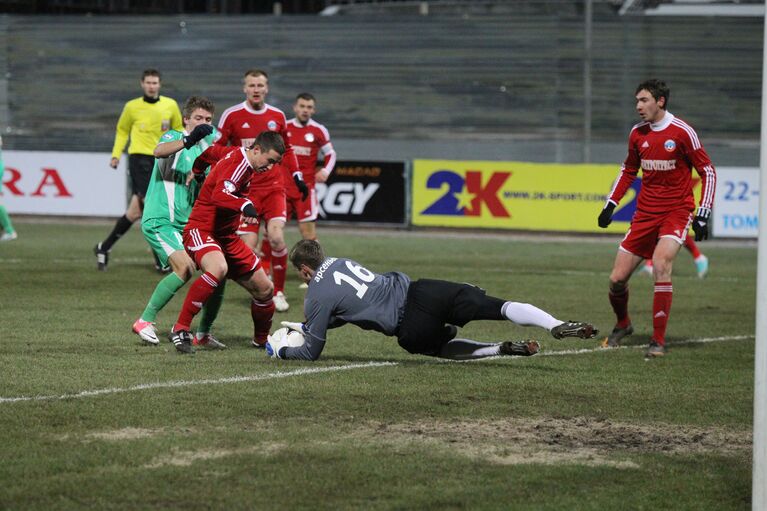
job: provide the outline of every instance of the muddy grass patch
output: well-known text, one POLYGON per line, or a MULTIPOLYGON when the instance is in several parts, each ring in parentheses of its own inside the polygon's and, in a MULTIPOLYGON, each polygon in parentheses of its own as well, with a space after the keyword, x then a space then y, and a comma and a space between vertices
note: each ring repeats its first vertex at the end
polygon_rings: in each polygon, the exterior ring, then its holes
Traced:
POLYGON ((287 447, 286 444, 275 442, 264 442, 257 445, 235 449, 221 449, 211 448, 192 450, 185 450, 173 449, 169 454, 165 455, 159 456, 143 467, 148 468, 157 468, 165 466, 179 466, 184 467, 189 466, 198 461, 210 460, 233 456, 245 455, 270 456, 281 451, 287 447))
POLYGON ((470 420, 454 422, 436 422, 418 421, 399 423, 373 423, 361 433, 378 441, 395 442, 423 442, 446 448, 454 452, 500 464, 564 464, 605 465, 620 468, 637 468, 638 464, 631 460, 632 454, 662 453, 675 454, 688 454, 748 452, 752 447, 752 432, 662 424, 640 424, 580 417, 572 418, 514 418, 495 420, 470 420))

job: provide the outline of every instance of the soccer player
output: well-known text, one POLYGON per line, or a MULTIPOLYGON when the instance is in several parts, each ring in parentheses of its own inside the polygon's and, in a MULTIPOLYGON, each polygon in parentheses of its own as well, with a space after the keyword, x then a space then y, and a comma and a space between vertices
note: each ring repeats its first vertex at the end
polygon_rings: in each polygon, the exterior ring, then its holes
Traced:
POLYGON ((671 277, 673 262, 683 244, 691 224, 696 241, 707 240, 716 184, 715 170, 694 129, 684 121, 667 111, 670 89, 663 81, 653 79, 641 83, 635 90, 636 109, 642 121, 633 127, 629 136, 628 153, 618 177, 598 218, 598 225, 604 229, 611 223, 614 210, 641 169, 643 173, 643 184, 629 230, 619 247, 610 277, 609 300, 617 318, 617 324, 602 345, 606 347, 617 347, 623 338, 634 332, 628 310, 628 282, 633 272, 644 259, 652 259, 654 268, 653 330, 652 339, 645 354, 647 358, 660 357, 666 353, 665 334, 671 307, 673 291, 671 277), (691 170, 693 166, 702 179, 702 190, 700 204, 696 212, 692 186, 691 170))
MULTIPOLYGON (((708 258, 700 251, 697 245, 693 240, 694 239, 686 235, 684 242, 684 246, 691 254, 696 268, 697 276, 702 279, 706 276, 709 266, 708 258)), ((653 275, 653 267, 652 260, 648 259, 642 267, 640 271, 648 275, 653 275)))
MULTIPOLYGON (((288 141, 286 117, 282 111, 264 102, 268 93, 268 76, 265 71, 258 69, 249 69, 243 77, 243 91, 246 97, 245 101, 226 110, 220 119, 218 127, 222 135, 217 143, 248 147, 260 132, 271 131, 281 135, 285 143, 286 149, 283 161, 284 170, 277 166, 272 170, 254 175, 249 197, 259 214, 259 221, 265 222, 267 234, 271 247, 271 263, 275 292, 273 297, 277 312, 287 311, 289 307, 284 291, 287 262, 287 251, 283 231, 287 216, 285 190, 287 186, 296 187, 305 200, 309 192, 305 183, 294 153, 288 141), (290 176, 286 179, 284 173, 290 176)), ((258 244, 258 234, 259 224, 243 222, 238 231, 250 248, 255 251, 258 244)))
POLYGON ((211 163, 218 161, 206 177, 183 233, 184 247, 203 273, 192 284, 188 291, 181 311, 169 337, 176 349, 183 353, 193 353, 190 326, 194 317, 207 303, 225 278, 233 279, 252 295, 251 314, 254 326, 253 346, 263 346, 266 342, 274 312, 273 285, 262 269, 254 252, 235 232, 241 222, 248 224, 256 222, 258 214, 251 200, 246 197, 253 174, 267 172, 280 161, 285 151, 284 141, 280 133, 267 131, 258 135, 250 148, 216 146, 202 153, 195 161, 192 171, 198 174, 211 163))
MULTIPOLYGON (((184 131, 171 130, 165 133, 154 150, 156 158, 146 195, 141 226, 145 238, 163 266, 169 265, 173 270, 157 284, 140 318, 134 322, 132 329, 142 340, 151 345, 159 345, 155 326, 156 316, 195 272, 195 264, 184 249, 182 234, 201 186, 193 177, 192 166, 197 157, 212 145, 217 134, 211 124, 214 112, 214 105, 209 99, 193 95, 185 103, 182 109, 184 131)), ((204 306, 201 322, 193 341, 194 345, 212 349, 223 349, 227 347, 209 332, 221 306, 224 287, 223 282, 204 306)))
MULTIPOLYGON (((18 235, 13 226, 10 218, 5 207, 0 203, 0 227, 3 231, 0 237, 0 242, 9 241, 17 239, 18 235)), ((0 188, 2 185, 2 177, 5 169, 2 157, 2 137, 0 137, 0 188)))
POLYGON ((539 326, 546 329, 557 339, 568 337, 593 338, 598 332, 591 324, 579 322, 563 322, 533 305, 508 301, 486 295, 484 290, 468 284, 426 279, 412 281, 406 274, 399 272, 376 274, 350 259, 326 257, 319 243, 313 240, 301 240, 290 251, 290 260, 308 286, 304 307, 306 320, 303 324, 283 322, 285 326, 302 331, 306 343, 300 347, 285 346, 284 340, 272 338, 266 345, 267 353, 274 358, 317 360, 325 346, 327 329, 351 323, 364 329, 377 331, 389 336, 396 336, 401 347, 411 353, 458 360, 474 359, 502 355, 534 355, 541 349, 537 341, 486 343, 456 338, 458 328, 473 320, 508 320, 521 325, 539 326))
MULTIPOLYGON (((113 169, 118 167, 121 154, 130 137, 128 167, 132 192, 131 198, 125 214, 118 219, 113 229, 105 239, 94 247, 98 270, 106 271, 110 252, 113 246, 130 228, 135 221, 141 218, 145 198, 149 181, 154 165, 154 149, 162 134, 170 129, 181 131, 183 126, 180 110, 175 100, 160 95, 161 81, 160 71, 154 69, 148 69, 142 72, 141 83, 144 96, 128 101, 125 105, 118 121, 110 165, 113 169)), ((164 270, 155 257, 155 266, 158 271, 164 270)))
POLYGON ((329 132, 324 126, 312 119, 317 107, 315 97, 311 94, 305 92, 297 95, 293 107, 295 115, 293 119, 288 120, 288 137, 309 190, 309 197, 304 201, 296 188, 287 188, 287 211, 289 219, 295 213, 302 239, 317 239, 316 232, 316 222, 318 211, 318 204, 315 188, 315 182, 322 183, 326 182, 336 163, 336 154, 330 140, 329 132), (318 156, 321 152, 323 159, 323 163, 321 169, 317 170, 318 156))

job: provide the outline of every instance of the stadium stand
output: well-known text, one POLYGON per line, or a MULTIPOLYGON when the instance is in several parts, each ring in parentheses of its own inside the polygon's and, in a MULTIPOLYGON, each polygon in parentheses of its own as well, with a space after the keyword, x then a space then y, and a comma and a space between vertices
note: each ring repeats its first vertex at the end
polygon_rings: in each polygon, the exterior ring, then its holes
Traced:
MULTIPOLYGON (((164 93, 180 101, 192 94, 207 94, 222 108, 241 100, 239 81, 244 69, 258 65, 272 72, 270 103, 288 110, 294 94, 308 88, 320 98, 321 118, 337 139, 454 140, 457 136, 474 140, 514 141, 518 140, 577 141, 582 133, 583 91, 583 15, 581 2, 551 0, 543 2, 515 2, 516 8, 485 13, 476 1, 476 13, 430 10, 429 16, 365 13, 337 16, 221 16, 185 15, 154 17, 130 16, 5 16, 0 19, 0 78, 5 77, 7 117, 3 117, 5 147, 16 149, 46 148, 109 151, 120 106, 136 94, 138 77, 143 67, 158 67, 164 74, 164 93)), ((673 86, 672 111, 682 112, 709 143, 748 144, 758 140, 762 26, 761 18, 619 16, 616 2, 595 2, 593 38, 593 141, 623 142, 634 120, 632 92, 636 83, 651 75, 665 78, 673 86)))

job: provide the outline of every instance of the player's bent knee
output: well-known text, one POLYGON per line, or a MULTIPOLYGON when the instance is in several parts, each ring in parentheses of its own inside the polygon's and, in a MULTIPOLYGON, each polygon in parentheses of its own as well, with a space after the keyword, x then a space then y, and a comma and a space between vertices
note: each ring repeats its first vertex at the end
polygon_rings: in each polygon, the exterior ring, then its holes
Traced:
POLYGON ((251 290, 251 294, 256 300, 263 301, 267 301, 273 299, 273 294, 274 288, 270 281, 268 286, 263 287, 259 286, 251 290))
POLYGON ((284 237, 280 236, 279 237, 275 236, 269 236, 269 242, 272 248, 273 252, 282 250, 286 247, 284 237))
POLYGON ((613 281, 611 276, 611 278, 609 288, 610 292, 615 293, 619 293, 624 292, 627 286, 627 282, 625 281, 613 281))
POLYGON ((213 266, 209 268, 203 268, 203 272, 204 271, 213 275, 216 279, 220 281, 224 280, 228 271, 228 267, 225 262, 224 264, 218 264, 213 266))

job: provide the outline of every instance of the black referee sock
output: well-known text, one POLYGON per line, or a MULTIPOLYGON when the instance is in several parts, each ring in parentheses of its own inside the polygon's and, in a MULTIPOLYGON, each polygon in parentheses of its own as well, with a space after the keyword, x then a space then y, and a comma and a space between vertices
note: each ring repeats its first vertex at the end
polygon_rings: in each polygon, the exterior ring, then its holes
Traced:
POLYGON ((101 244, 101 249, 104 251, 109 251, 114 244, 129 230, 133 223, 124 215, 118 219, 112 231, 106 239, 101 244))

